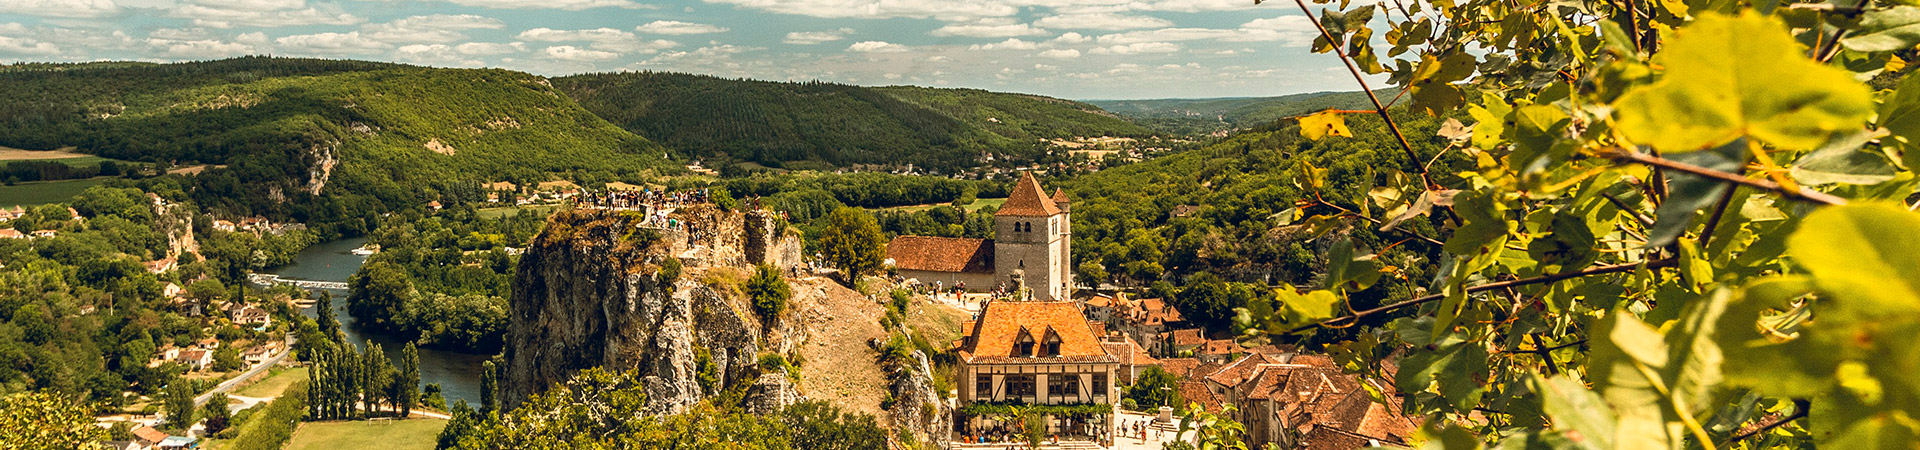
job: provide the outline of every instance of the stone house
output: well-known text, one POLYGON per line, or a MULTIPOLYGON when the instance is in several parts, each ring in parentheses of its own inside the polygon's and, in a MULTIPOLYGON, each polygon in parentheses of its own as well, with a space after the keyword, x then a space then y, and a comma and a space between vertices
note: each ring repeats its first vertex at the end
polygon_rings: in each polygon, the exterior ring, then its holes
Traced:
POLYGON ((1209 403, 1235 405, 1238 410, 1236 420, 1245 426, 1249 448, 1261 448, 1271 444, 1284 448, 1343 450, 1407 444, 1407 439, 1418 429, 1422 419, 1401 411, 1397 399, 1384 404, 1373 401, 1362 383, 1370 384, 1374 390, 1394 395, 1391 383, 1346 373, 1326 355, 1295 355, 1289 348, 1269 346, 1255 349, 1225 365, 1198 368, 1181 386, 1181 392, 1187 401, 1200 402, 1216 413, 1220 410, 1209 403))
POLYGON ((1116 383, 1124 385, 1132 385, 1147 368, 1159 366, 1160 362, 1151 356, 1148 352, 1129 337, 1121 333, 1114 332, 1104 334, 1101 344, 1117 361, 1116 374, 1116 383))
POLYGON ((964 285, 968 290, 985 291, 1001 288, 1026 287, 1026 296, 1039 301, 1064 301, 1072 298, 1070 203, 1062 190, 1048 197, 1030 172, 1023 174, 1007 201, 995 214, 995 239, 941 238, 918 236, 899 236, 888 244, 887 257, 900 275, 927 283, 939 282, 947 286, 964 285))

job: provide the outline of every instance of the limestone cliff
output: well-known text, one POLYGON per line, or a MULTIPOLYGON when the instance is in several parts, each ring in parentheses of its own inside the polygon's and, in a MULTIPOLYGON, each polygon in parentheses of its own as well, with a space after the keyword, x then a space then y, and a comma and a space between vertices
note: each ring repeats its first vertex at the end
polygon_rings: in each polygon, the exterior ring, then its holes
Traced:
MULTIPOLYGON (((647 393, 648 410, 658 413, 678 412, 733 385, 757 380, 756 358, 764 343, 780 352, 806 336, 784 327, 772 334, 741 301, 729 297, 730 287, 705 285, 700 273, 721 268, 741 269, 758 263, 797 264, 798 260, 772 260, 766 255, 781 255, 783 246, 799 244, 783 230, 744 226, 767 213, 724 212, 702 206, 675 212, 673 217, 688 226, 671 229, 652 228, 643 223, 644 215, 632 211, 574 210, 555 214, 519 261, 511 297, 503 399, 510 407, 583 369, 598 366, 620 371, 636 371, 647 393)), ((783 396, 776 386, 771 390, 780 400, 798 396, 783 396)))

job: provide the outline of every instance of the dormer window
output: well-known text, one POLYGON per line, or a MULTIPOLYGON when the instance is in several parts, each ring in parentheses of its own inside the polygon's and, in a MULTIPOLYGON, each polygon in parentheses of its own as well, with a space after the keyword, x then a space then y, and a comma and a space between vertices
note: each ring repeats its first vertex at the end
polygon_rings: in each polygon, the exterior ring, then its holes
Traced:
POLYGON ((1015 339, 1011 356, 1018 357, 1032 357, 1036 343, 1036 341, 1032 335, 1026 328, 1022 327, 1015 339))
POLYGON ((1060 355, 1060 349, 1062 340, 1058 333, 1054 332, 1051 326, 1047 328, 1042 348, 1043 353, 1039 356, 1056 357, 1060 355))

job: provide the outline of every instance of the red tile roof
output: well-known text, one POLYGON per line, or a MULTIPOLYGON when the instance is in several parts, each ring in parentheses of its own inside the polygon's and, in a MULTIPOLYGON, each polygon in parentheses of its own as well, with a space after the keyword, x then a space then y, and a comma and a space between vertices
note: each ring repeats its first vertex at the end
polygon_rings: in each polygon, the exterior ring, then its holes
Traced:
POLYGON ((1071 202, 1063 190, 1056 188, 1055 192, 1050 198, 1056 205, 1061 204, 1066 204, 1071 202))
POLYGON ((1167 358, 1159 360, 1164 371, 1184 378, 1190 378, 1195 368, 1200 367, 1202 362, 1194 358, 1167 358))
POLYGON ((1207 388, 1206 383, 1194 381, 1181 381, 1176 390, 1180 393, 1183 400, 1189 403, 1197 403, 1206 411, 1217 414, 1221 412, 1224 401, 1207 388))
POLYGON ((1183 329, 1169 332, 1167 338, 1175 347, 1201 346, 1207 342, 1200 329, 1183 329))
POLYGON ((1278 364, 1285 361, 1279 357, 1256 354, 1249 354, 1232 362, 1205 376, 1205 380, 1216 383, 1231 389, 1239 386, 1244 382, 1251 379, 1262 364, 1278 364))
POLYGON ((1229 355, 1240 352, 1244 350, 1240 345, 1231 340, 1221 339, 1223 340, 1208 340, 1198 352, 1202 354, 1215 355, 1229 355))
POLYGON ((149 443, 156 443, 169 437, 168 434, 157 429, 147 426, 142 426, 131 431, 136 438, 149 443))
POLYGON ((1122 335, 1122 341, 1107 340, 1102 343, 1108 353, 1118 360, 1122 365, 1160 365, 1159 361, 1155 359, 1129 337, 1122 335))
POLYGON ((991 301, 981 314, 981 318, 970 331, 969 345, 960 352, 961 359, 974 363, 1039 362, 1060 361, 1093 362, 1114 362, 1115 358, 1108 354, 1074 302, 991 301), (1014 355, 1015 342, 1024 330, 1036 342, 1035 353, 1039 352, 1050 333, 1058 337, 1060 344, 1059 355, 1053 356, 1014 355))
POLYGON ((887 257, 893 260, 896 267, 900 269, 943 272, 993 273, 993 247, 992 240, 902 235, 895 238, 887 247, 887 257))
POLYGON ((994 215, 998 216, 1052 216, 1061 212, 1053 200, 1045 194, 1030 172, 1023 172, 1021 178, 1016 186, 1010 194, 1008 199, 994 215))

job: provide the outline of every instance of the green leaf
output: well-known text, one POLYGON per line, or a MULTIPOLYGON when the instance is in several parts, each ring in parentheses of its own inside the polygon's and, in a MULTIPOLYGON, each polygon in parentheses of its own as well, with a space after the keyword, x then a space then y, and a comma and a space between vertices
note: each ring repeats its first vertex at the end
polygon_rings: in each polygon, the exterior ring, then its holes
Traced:
POLYGON ((1799 229, 1789 239, 1788 255, 1813 274, 1821 290, 1837 297, 1835 312, 1846 314, 1849 321, 1920 314, 1920 232, 1920 215, 1894 204, 1878 203, 1861 203, 1821 209, 1808 216, 1799 229))
POLYGON ((1851 50, 1866 52, 1886 52, 1913 48, 1916 43, 1920 43, 1920 8, 1909 6, 1896 6, 1888 9, 1870 9, 1865 12, 1857 28, 1849 35, 1841 40, 1841 44, 1851 50))
POLYGON ((1456 335, 1448 335, 1432 345, 1433 350, 1414 349, 1401 363, 1400 369, 1395 378, 1395 385, 1404 392, 1423 392, 1431 388, 1450 404, 1463 412, 1478 403, 1482 389, 1481 381, 1486 375, 1490 356, 1482 344, 1463 340, 1456 335))
POLYGON ((1459 106, 1464 100, 1462 90, 1453 84, 1471 75, 1478 66, 1474 56, 1465 52, 1455 52, 1443 58, 1436 58, 1431 55, 1424 55, 1408 86, 1415 107, 1432 115, 1440 115, 1459 106))
MULTIPOLYGON (((1693 175, 1675 172, 1670 174, 1668 199, 1657 208, 1655 224, 1648 231, 1647 248, 1665 247, 1691 227, 1696 216, 1714 205, 1730 186, 1726 182, 1693 175)), ((1672 157, 1677 161, 1726 172, 1738 172, 1744 163, 1748 144, 1745 139, 1737 139, 1708 152, 1683 153, 1672 157)))
POLYGON ((1278 299, 1284 307, 1283 317, 1291 324, 1302 324, 1320 321, 1333 317, 1341 304, 1340 299, 1333 292, 1322 290, 1311 291, 1305 294, 1300 294, 1289 288, 1281 288, 1274 291, 1278 299))
POLYGON ((1670 442, 1677 442, 1683 431, 1666 423, 1667 407, 1652 383, 1635 364, 1656 370, 1665 366, 1668 350, 1661 334, 1652 327, 1617 309, 1596 325, 1596 333, 1607 333, 1594 338, 1593 350, 1590 354, 1588 373, 1595 385, 1617 416, 1616 432, 1613 437, 1616 449, 1651 449, 1671 447, 1670 442))
POLYGON ((1603 399, 1578 381, 1564 376, 1545 378, 1536 375, 1532 378, 1535 391, 1543 395, 1543 410, 1553 421, 1554 428, 1564 433, 1570 440, 1584 448, 1598 450, 1614 449, 1615 420, 1603 399))
POLYGON ((1839 183, 1848 184, 1876 184, 1893 179, 1897 174, 1897 170, 1889 159, 1881 152, 1867 151, 1862 148, 1871 140, 1871 135, 1862 130, 1838 136, 1819 149, 1809 153, 1795 161, 1792 167, 1792 175, 1795 180, 1806 185, 1819 185, 1839 183))
POLYGON ((1542 105, 1528 105, 1516 109, 1515 114, 1517 126, 1511 129, 1513 136, 1510 137, 1514 150, 1509 159, 1509 166, 1516 168, 1524 168, 1533 164, 1536 159, 1544 156, 1562 159, 1569 155, 1554 152, 1555 143, 1565 134, 1565 130, 1571 120, 1559 107, 1542 105))
POLYGON ((1660 81, 1626 92, 1614 105, 1618 129, 1634 142, 1652 146, 1664 152, 1683 152, 1712 148, 1746 135, 1781 148, 1804 149, 1820 145, 1835 131, 1860 127, 1873 106, 1867 88, 1854 80, 1848 72, 1806 59, 1803 47, 1793 40, 1775 17, 1749 14, 1730 16, 1703 14, 1693 23, 1676 31, 1669 45, 1656 56, 1656 61, 1667 69, 1660 81))
MULTIPOLYGON (((1904 77, 1891 96, 1884 98, 1878 112, 1878 124, 1892 133, 1891 139, 1883 139, 1882 143, 1899 143, 1909 147, 1920 144, 1920 77, 1904 77)), ((1920 151, 1906 151, 1903 159, 1908 168, 1920 167, 1920 151)))
POLYGON ((1465 223, 1444 244, 1444 249, 1451 253, 1472 258, 1490 253, 1489 247, 1503 241, 1511 227, 1505 217, 1506 208, 1503 202, 1498 201, 1490 194, 1469 191, 1459 193, 1454 199, 1456 206, 1454 210, 1465 223))
POLYGON ((1355 255, 1352 241, 1348 239, 1339 239, 1333 245, 1328 254, 1327 270, 1323 288, 1331 290, 1342 289, 1349 289, 1354 291, 1363 290, 1378 280, 1380 273, 1374 264, 1374 255, 1355 255))

